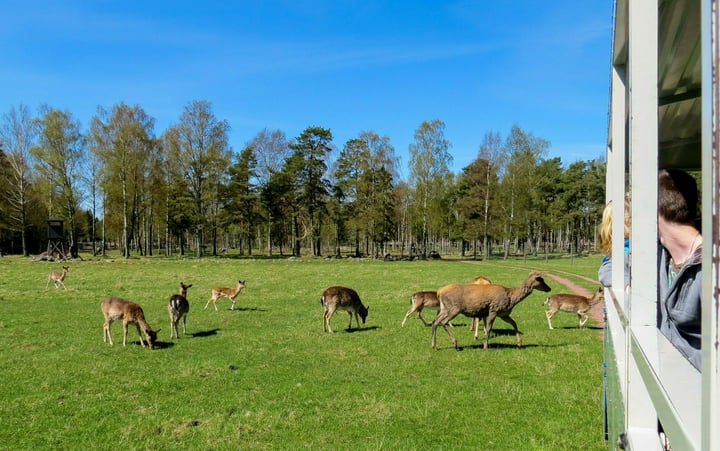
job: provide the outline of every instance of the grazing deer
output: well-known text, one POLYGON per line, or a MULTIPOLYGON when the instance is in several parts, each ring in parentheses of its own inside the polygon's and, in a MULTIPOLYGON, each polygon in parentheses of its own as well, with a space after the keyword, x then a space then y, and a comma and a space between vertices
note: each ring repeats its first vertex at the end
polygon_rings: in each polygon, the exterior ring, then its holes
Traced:
POLYGON ((145 347, 142 334, 141 329, 145 332, 146 338, 150 349, 153 350, 159 329, 155 332, 145 320, 144 313, 141 307, 137 304, 131 301, 116 297, 110 297, 101 302, 101 310, 105 319, 104 328, 104 342, 114 344, 112 340, 110 327, 112 322, 122 320, 123 324, 123 346, 126 346, 128 330, 128 325, 133 324, 136 326, 142 347, 145 347))
POLYGON ((323 330, 333 334, 333 332, 330 326, 330 320, 337 309, 346 310, 350 316, 350 321, 347 330, 351 329, 353 314, 355 318, 359 330, 360 326, 358 318, 359 315, 364 325, 368 314, 369 307, 364 306, 357 292, 353 289, 339 286, 332 286, 323 291, 320 301, 324 309, 323 320, 323 330))
POLYGON ((183 322, 183 333, 186 334, 186 319, 190 306, 186 297, 187 295, 187 291, 192 285, 185 285, 181 281, 179 294, 175 294, 170 297, 168 304, 168 311, 171 323, 171 340, 174 334, 175 338, 179 338, 178 327, 178 323, 182 318, 183 322))
POLYGON ((233 310, 236 302, 236 298, 240 293, 242 289, 246 287, 245 281, 238 281, 238 285, 234 288, 220 287, 216 287, 212 288, 211 293, 211 297, 206 304, 205 308, 203 309, 207 309, 208 305, 212 302, 214 306, 216 311, 218 310, 216 304, 219 298, 226 297, 232 301, 231 310, 233 310))
POLYGON ((489 336, 494 322, 498 317, 513 326, 515 332, 518 347, 522 346, 522 339, 516 323, 510 316, 514 307, 528 296, 535 290, 548 292, 552 289, 546 284, 540 273, 532 271, 523 283, 517 287, 509 288, 494 284, 483 285, 471 284, 452 284, 438 289, 438 297, 441 305, 439 314, 432 323, 432 337, 431 344, 433 349, 437 349, 436 342, 436 330, 438 325, 442 325, 449 336, 455 348, 458 349, 457 340, 448 326, 451 320, 459 314, 474 318, 485 318, 485 334, 484 349, 488 349, 489 336))
POLYGON ((63 271, 53 271, 49 273, 47 278, 46 289, 48 288, 50 281, 54 282, 55 288, 58 289, 61 284, 65 290, 66 288, 64 284, 64 280, 69 270, 69 266, 63 266, 63 271))
POLYGON ((588 313, 593 306, 600 302, 604 301, 604 290, 601 286, 591 297, 587 297, 579 295, 558 293, 548 297, 543 305, 549 305, 550 309, 545 312, 550 330, 554 329, 551 322, 551 318, 559 311, 568 312, 573 312, 577 314, 579 323, 578 328, 584 328, 588 318, 588 313))

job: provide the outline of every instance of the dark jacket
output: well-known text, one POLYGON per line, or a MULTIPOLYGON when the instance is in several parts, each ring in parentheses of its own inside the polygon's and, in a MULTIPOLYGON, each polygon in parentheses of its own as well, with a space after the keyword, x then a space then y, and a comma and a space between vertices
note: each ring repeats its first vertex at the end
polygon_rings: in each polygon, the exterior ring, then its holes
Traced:
POLYGON ((671 257, 664 247, 660 246, 658 253, 659 258, 658 301, 658 328, 683 355, 700 371, 701 357, 701 296, 702 274, 701 268, 702 250, 700 246, 680 270, 671 285, 668 281, 668 263, 671 257))

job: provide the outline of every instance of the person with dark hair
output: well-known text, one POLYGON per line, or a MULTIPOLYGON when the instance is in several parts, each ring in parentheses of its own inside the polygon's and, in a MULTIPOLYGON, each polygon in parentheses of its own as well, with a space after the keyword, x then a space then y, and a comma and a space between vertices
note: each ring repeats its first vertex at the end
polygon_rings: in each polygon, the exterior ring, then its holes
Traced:
POLYGON ((701 284, 702 236, 697 223, 697 211, 698 197, 697 184, 694 178, 683 170, 660 170, 658 181, 658 233, 660 244, 658 255, 659 262, 658 299, 658 328, 699 371, 701 359, 701 284))

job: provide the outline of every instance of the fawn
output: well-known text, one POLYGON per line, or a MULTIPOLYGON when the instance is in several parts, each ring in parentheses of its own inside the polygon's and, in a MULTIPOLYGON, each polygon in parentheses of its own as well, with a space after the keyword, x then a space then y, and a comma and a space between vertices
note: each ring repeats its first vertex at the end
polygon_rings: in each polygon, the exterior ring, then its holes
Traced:
POLYGON ((203 309, 207 309, 208 305, 212 302, 214 306, 216 311, 218 310, 216 303, 219 298, 226 297, 232 301, 231 308, 229 309, 234 310, 236 298, 240 293, 242 289, 246 287, 245 282, 243 281, 238 281, 238 285, 234 288, 220 287, 216 287, 212 288, 211 293, 211 297, 206 304, 205 308, 203 309))
POLYGON ((47 278, 46 289, 47 289, 50 282, 54 282, 55 288, 58 288, 61 284, 65 290, 66 288, 64 284, 64 280, 69 270, 69 266, 63 266, 63 271, 53 271, 49 273, 47 278))

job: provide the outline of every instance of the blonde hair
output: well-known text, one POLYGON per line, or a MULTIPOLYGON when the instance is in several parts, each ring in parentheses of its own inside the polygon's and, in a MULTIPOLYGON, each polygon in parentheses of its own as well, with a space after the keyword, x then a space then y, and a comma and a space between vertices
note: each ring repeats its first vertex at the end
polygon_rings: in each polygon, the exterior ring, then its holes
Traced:
MULTIPOLYGON (((611 199, 607 204, 603 211, 602 218, 598 233, 598 246, 603 255, 612 256, 612 207, 613 203, 611 199)), ((628 240, 630 232, 630 206, 629 199, 626 195, 625 199, 624 218, 624 238, 628 240)))

